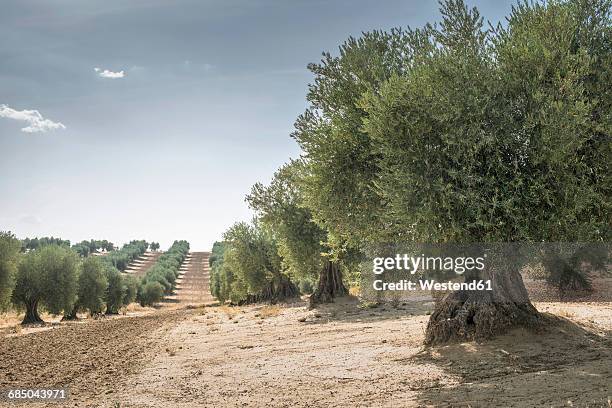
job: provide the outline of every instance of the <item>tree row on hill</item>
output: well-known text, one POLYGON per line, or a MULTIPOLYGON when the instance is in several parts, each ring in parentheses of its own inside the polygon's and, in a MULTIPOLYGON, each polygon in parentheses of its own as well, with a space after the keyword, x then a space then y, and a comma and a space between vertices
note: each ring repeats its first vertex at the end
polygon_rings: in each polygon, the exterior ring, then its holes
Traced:
MULTIPOLYGON (((346 293, 345 282, 359 260, 367 258, 388 243, 480 243, 498 243, 581 242, 610 243, 610 229, 612 101, 610 74, 612 70, 610 0, 521 3, 513 8, 504 25, 486 27, 477 9, 467 7, 462 0, 441 1, 442 22, 417 28, 366 32, 341 44, 337 57, 325 52, 320 63, 308 65, 315 77, 306 97, 310 107, 297 119, 292 136, 302 149, 300 158, 280 168, 270 185, 256 184, 246 199, 257 216, 253 224, 236 223, 225 234, 214 255, 212 292, 221 299, 243 299, 264 294, 279 277, 316 279, 311 303, 326 302, 346 293)), ((493 262, 479 278, 490 279, 493 291, 454 291, 438 301, 427 328, 426 343, 488 337, 517 325, 540 325, 541 318, 531 303, 519 272, 521 265, 517 262, 493 262)), ((578 258, 573 262, 544 262, 553 271, 577 271, 578 258)), ((519 259, 507 246, 504 256, 519 259)), ((466 282, 477 278, 472 274, 464 275, 466 282)))
POLYGON ((175 287, 176 281, 179 275, 180 267, 189 251, 189 244, 186 240, 174 241, 172 246, 158 258, 157 262, 150 268, 146 272, 141 281, 138 293, 138 300, 143 306, 147 305, 151 305, 162 300, 164 296, 172 293, 175 287))
POLYGON ((127 268, 128 264, 138 257, 143 255, 146 251, 149 245, 145 240, 134 240, 124 245, 121 249, 113 251, 103 257, 104 262, 108 263, 120 271, 123 271, 127 268))
MULTIPOLYGON (((174 254, 177 244, 173 245, 171 254, 160 257, 162 263, 158 268, 158 273, 151 273, 146 280, 142 281, 133 276, 122 274, 119 268, 124 269, 128 263, 144 253, 149 245, 143 240, 130 242, 118 250, 112 251, 104 256, 79 256, 78 249, 70 247, 69 241, 57 239, 38 239, 36 244, 28 244, 26 253, 21 253, 23 245, 12 233, 0 232, 0 310, 6 310, 13 305, 25 309, 24 323, 37 323, 42 322, 40 315, 41 308, 52 314, 63 314, 64 319, 75 319, 79 311, 85 311, 93 315, 101 313, 117 314, 122 307, 136 301, 139 296, 150 296, 148 283, 154 280, 161 268, 175 268, 177 258, 183 259, 174 254)), ((185 245, 181 242, 179 246, 182 252, 185 245)))

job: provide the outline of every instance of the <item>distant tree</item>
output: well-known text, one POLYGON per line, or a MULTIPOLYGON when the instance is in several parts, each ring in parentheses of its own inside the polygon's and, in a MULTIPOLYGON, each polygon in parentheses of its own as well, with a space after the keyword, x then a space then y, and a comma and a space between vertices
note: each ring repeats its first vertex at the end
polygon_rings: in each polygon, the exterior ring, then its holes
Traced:
POLYGON ((106 267, 106 275, 107 285, 104 299, 106 307, 106 314, 118 314, 120 308, 124 305, 125 292, 125 288, 122 275, 116 268, 110 267, 106 267))
POLYGON ((163 287, 165 295, 172 293, 177 276, 178 277, 180 265, 184 260, 189 250, 189 242, 182 240, 176 240, 168 250, 158 258, 156 263, 152 267, 147 270, 143 279, 143 284, 150 282, 157 282, 163 287))
POLYGON ((79 307, 88 310, 91 315, 99 313, 103 311, 105 305, 104 300, 108 283, 104 266, 99 257, 89 257, 82 262, 80 275, 78 281, 78 299, 77 303, 79 307))
POLYGON ((160 247, 160 244, 156 242, 151 242, 150 247, 151 250, 154 251, 158 251, 160 247))
POLYGON ((72 248, 79 256, 83 257, 87 257, 91 252, 89 245, 84 245, 81 243, 77 244, 74 244, 72 248))
POLYGON ((13 289, 15 285, 15 276, 17 272, 17 268, 19 261, 19 253, 21 249, 21 243, 11 232, 0 232, 0 311, 4 311, 8 309, 10 305, 10 300, 13 289))
POLYGON ((110 264, 120 271, 124 271, 127 267, 129 263, 138 257, 144 254, 149 245, 145 240, 135 240, 124 245, 121 249, 113 251, 103 257, 103 262, 110 264))
POLYGON ((162 300, 164 293, 164 288, 159 282, 151 281, 146 283, 142 286, 139 294, 140 304, 143 306, 150 306, 162 300))
POLYGON ((593 291, 591 276, 590 274, 595 271, 605 271, 609 261, 609 245, 601 243, 576 244, 560 243, 543 245, 541 261, 546 273, 545 278, 547 283, 557 289, 560 296, 564 296, 568 292, 582 291, 589 292, 593 291))
POLYGON ((70 240, 64 240, 60 238, 50 237, 43 237, 39 238, 37 237, 32 239, 26 237, 22 242, 22 251, 24 252, 28 250, 35 250, 44 246, 50 245, 54 245, 66 247, 70 247, 70 240))
POLYGON ((124 294, 123 305, 127 306, 132 303, 136 300, 140 283, 139 279, 132 275, 128 275, 123 277, 124 289, 124 294))
POLYGON ((223 304, 229 297, 229 291, 227 288, 227 283, 223 281, 229 277, 222 271, 224 254, 226 246, 224 242, 216 242, 214 242, 210 257, 209 256, 210 278, 210 290, 213 297, 217 299, 223 304))
POLYGON ((72 309, 77 297, 77 280, 78 258, 75 252, 66 247, 49 244, 26 254, 18 269, 15 288, 12 295, 13 303, 26 307, 26 314, 22 324, 42 322, 38 311, 39 305, 44 305, 45 309, 53 314, 59 314, 72 309))

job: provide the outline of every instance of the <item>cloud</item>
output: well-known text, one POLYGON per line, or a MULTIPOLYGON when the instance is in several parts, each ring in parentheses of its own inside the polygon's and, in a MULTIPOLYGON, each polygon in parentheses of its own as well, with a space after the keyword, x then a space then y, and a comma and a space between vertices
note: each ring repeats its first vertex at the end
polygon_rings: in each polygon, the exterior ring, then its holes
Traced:
POLYGON ((27 122, 29 125, 21 129, 25 133, 46 132, 50 130, 65 129, 65 125, 59 122, 54 122, 43 117, 38 110, 25 110, 19 111, 11 108, 5 104, 0 104, 0 117, 12 119, 27 122))
POLYGON ((103 70, 95 66, 94 70, 100 77, 110 79, 118 79, 123 78, 125 77, 125 73, 123 70, 116 72, 111 71, 106 69, 103 70))

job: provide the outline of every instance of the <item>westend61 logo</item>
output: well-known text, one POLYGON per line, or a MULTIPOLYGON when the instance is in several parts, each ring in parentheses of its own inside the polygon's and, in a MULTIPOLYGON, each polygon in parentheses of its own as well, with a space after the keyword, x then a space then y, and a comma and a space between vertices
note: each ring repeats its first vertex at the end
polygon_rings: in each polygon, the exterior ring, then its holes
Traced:
MULTIPOLYGON (((481 272, 485 267, 486 255, 479 257, 462 256, 458 257, 426 256, 422 254, 418 256, 411 256, 407 254, 397 254, 393 257, 377 257, 373 259, 373 275, 379 275, 389 271, 405 271, 413 275, 419 272, 425 273, 430 272, 453 272, 461 276, 466 272, 476 271, 481 272)), ((381 279, 377 279, 373 281, 373 290, 380 291, 388 290, 393 291, 415 290, 417 289, 426 290, 492 290, 491 280, 474 280, 470 282, 440 282, 430 279, 421 279, 417 282, 404 279, 393 282, 386 282, 381 279)))

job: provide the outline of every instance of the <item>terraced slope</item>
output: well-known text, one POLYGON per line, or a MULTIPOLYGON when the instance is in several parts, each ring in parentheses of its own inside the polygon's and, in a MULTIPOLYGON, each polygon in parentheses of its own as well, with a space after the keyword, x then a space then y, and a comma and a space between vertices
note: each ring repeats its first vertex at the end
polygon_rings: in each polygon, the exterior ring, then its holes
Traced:
POLYGON ((209 303, 214 302, 214 299, 210 293, 209 285, 210 279, 209 256, 210 252, 190 252, 185 259, 180 269, 180 273, 176 283, 175 293, 171 296, 167 296, 165 300, 172 303, 194 304, 209 303))
POLYGON ((131 274, 140 277, 144 275, 149 268, 155 264, 163 252, 159 251, 160 252, 145 252, 142 256, 137 258, 129 264, 124 273, 131 274))

